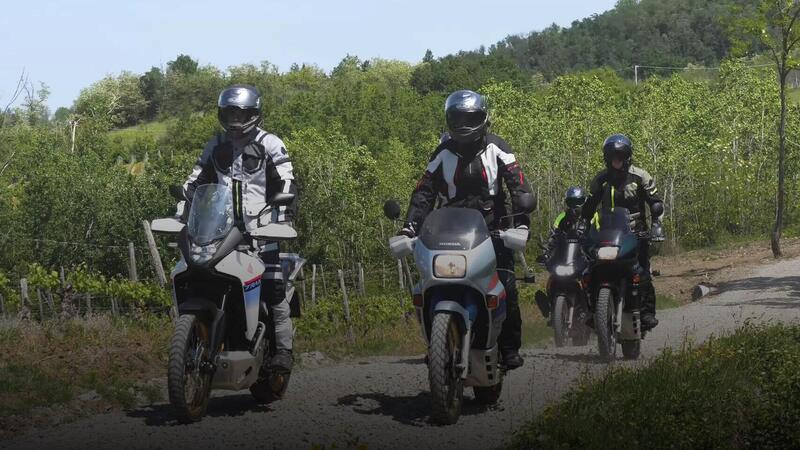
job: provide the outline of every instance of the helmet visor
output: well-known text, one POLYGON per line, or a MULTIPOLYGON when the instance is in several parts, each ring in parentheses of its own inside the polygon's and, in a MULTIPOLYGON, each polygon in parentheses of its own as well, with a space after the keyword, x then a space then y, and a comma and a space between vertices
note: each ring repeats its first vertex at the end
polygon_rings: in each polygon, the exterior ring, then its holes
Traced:
POLYGON ((470 130, 475 129, 481 126, 485 123, 487 116, 486 112, 482 111, 452 111, 447 114, 446 118, 448 127, 451 130, 469 129, 470 130))
POLYGON ((568 208, 579 208, 585 203, 586 199, 585 197, 568 197, 564 200, 568 208))
POLYGON ((219 112, 219 118, 224 127, 243 127, 253 120, 258 115, 258 111, 254 109, 244 109, 233 107, 229 107, 225 108, 221 108, 219 112))

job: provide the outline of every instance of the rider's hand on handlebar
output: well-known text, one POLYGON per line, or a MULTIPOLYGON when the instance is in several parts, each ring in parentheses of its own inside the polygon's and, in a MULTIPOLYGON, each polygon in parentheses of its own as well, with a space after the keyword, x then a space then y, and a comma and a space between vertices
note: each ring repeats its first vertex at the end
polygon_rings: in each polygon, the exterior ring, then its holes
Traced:
POLYGON ((413 223, 407 222, 409 223, 404 224, 403 228, 402 229, 398 231, 397 235, 403 235, 409 238, 413 238, 416 236, 416 232, 413 223))

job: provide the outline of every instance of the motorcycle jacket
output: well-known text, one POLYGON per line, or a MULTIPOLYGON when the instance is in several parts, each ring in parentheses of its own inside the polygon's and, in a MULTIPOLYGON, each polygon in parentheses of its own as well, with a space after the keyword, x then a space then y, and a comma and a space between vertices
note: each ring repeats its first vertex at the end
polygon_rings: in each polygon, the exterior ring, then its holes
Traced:
POLYGON ((429 163, 412 196, 406 223, 417 231, 436 204, 437 198, 441 207, 465 207, 479 210, 483 215, 490 230, 500 229, 510 227, 529 226, 530 219, 527 213, 513 217, 513 221, 501 218, 509 214, 506 204, 507 197, 501 186, 501 180, 505 185, 512 199, 522 194, 532 194, 531 189, 509 145, 496 135, 488 133, 474 148, 470 149, 450 138, 445 136, 430 159, 429 163))
POLYGON ((267 211, 267 202, 275 194, 280 192, 297 194, 293 173, 293 167, 282 139, 257 127, 242 140, 234 141, 228 138, 225 133, 220 134, 210 140, 198 160, 191 174, 183 186, 186 197, 190 202, 196 188, 202 184, 215 183, 231 186, 233 192, 234 218, 248 231, 271 222, 279 222, 292 221, 296 211, 297 198, 289 205, 273 209, 269 217, 263 214, 267 211))
POLYGON ((648 172, 631 164, 626 171, 604 170, 595 177, 590 186, 590 195, 582 209, 582 217, 587 221, 591 220, 596 213, 597 207, 601 205, 606 208, 621 207, 627 208, 630 213, 631 227, 634 232, 647 232, 648 228, 645 218, 645 203, 649 206, 653 215, 652 219, 657 220, 663 210, 661 199, 657 196, 658 192, 653 179, 648 172))

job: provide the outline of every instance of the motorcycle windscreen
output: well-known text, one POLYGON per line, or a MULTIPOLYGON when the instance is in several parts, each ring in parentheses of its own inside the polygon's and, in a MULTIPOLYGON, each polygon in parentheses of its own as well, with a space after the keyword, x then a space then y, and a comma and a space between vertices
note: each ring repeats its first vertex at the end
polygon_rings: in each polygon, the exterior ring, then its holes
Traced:
POLYGON ((194 243, 198 245, 206 245, 218 239, 225 237, 234 226, 233 205, 233 195, 229 186, 217 184, 205 184, 197 188, 192 199, 187 228, 188 233, 194 243))
POLYGON ((577 239, 569 239, 565 236, 560 236, 556 239, 553 254, 548 262, 548 266, 573 265, 582 261, 583 257, 580 244, 577 239))
POLYGON ((629 219, 629 211, 625 208, 604 208, 598 212, 592 220, 590 231, 590 238, 592 242, 604 246, 619 246, 622 240, 628 235, 632 235, 629 219))
POLYGON ((426 248, 433 250, 459 250, 464 251, 473 249, 488 239, 490 235, 483 216, 479 211, 469 208, 455 208, 451 207, 437 209, 429 214, 425 220, 419 235, 426 248))

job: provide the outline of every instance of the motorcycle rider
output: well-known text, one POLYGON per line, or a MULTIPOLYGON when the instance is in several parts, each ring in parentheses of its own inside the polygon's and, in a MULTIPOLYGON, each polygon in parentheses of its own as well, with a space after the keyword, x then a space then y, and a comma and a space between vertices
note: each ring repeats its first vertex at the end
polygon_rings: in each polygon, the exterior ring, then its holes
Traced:
POLYGON ((585 230, 585 222, 581 220, 582 208, 587 199, 584 189, 578 186, 573 186, 568 188, 564 198, 565 210, 560 213, 554 221, 547 247, 545 258, 552 253, 556 237, 560 234, 566 234, 573 233, 579 237, 585 230))
MULTIPOLYGON (((566 192, 564 200, 565 208, 556 218, 553 224, 548 242, 544 248, 544 253, 537 258, 537 262, 544 264, 553 254, 559 236, 564 235, 571 237, 580 238, 585 231, 585 223, 582 219, 582 207, 586 203, 587 197, 584 189, 578 186, 570 186, 566 192)), ((535 296, 535 300, 543 316, 548 319, 550 313, 550 300, 545 291, 538 291, 535 296)))
POLYGON ((627 136, 620 134, 613 134, 605 140, 602 148, 606 169, 597 174, 591 184, 589 197, 582 210, 582 219, 587 222, 593 218, 599 205, 606 207, 618 206, 629 209, 633 231, 639 235, 639 264, 643 272, 642 284, 647 286, 643 290, 649 293, 644 296, 641 320, 643 329, 648 330, 659 324, 655 316, 656 311, 655 298, 650 269, 649 252, 650 235, 653 241, 664 241, 663 227, 660 220, 664 210, 654 181, 648 172, 632 164, 633 144, 627 136), (652 224, 649 230, 645 217, 645 203, 649 206, 652 224))
MULTIPOLYGON (((432 155, 426 170, 412 195, 406 221, 399 234, 414 237, 427 216, 433 209, 438 197, 441 206, 474 208, 482 213, 490 230, 497 230, 511 226, 527 229, 530 223, 528 215, 535 207, 535 197, 509 145, 497 136, 488 132, 489 123, 486 102, 483 96, 468 90, 460 90, 449 95, 445 103, 445 114, 449 133, 441 137, 441 142, 432 155), (513 214, 517 215, 507 219, 506 195, 501 186, 501 179, 510 193, 513 214)), ((521 318, 518 303, 513 252, 505 247, 499 239, 493 239, 499 277, 507 292, 507 315, 498 342, 505 365, 510 370, 521 366, 524 362, 519 353, 521 342, 521 318)))
MULTIPOLYGON (((218 101, 218 120, 224 131, 210 140, 183 186, 185 196, 190 203, 197 187, 204 184, 215 183, 231 186, 234 196, 234 219, 240 228, 249 231, 271 222, 291 223, 296 213, 297 198, 289 205, 270 209, 267 201, 278 192, 297 194, 291 161, 282 140, 259 127, 262 110, 260 94, 255 87, 248 85, 232 85, 221 92, 218 101)), ((272 369, 289 373, 293 364, 292 346, 293 330, 288 299, 286 299, 283 273, 280 262, 278 242, 266 242, 260 247, 259 254, 266 268, 262 276, 261 301, 268 305, 272 319, 276 351, 270 362, 272 369)))

